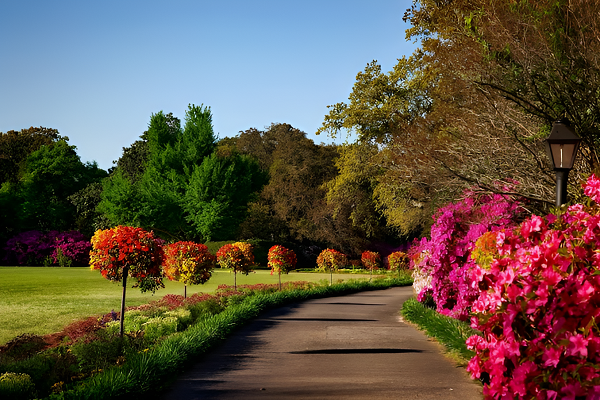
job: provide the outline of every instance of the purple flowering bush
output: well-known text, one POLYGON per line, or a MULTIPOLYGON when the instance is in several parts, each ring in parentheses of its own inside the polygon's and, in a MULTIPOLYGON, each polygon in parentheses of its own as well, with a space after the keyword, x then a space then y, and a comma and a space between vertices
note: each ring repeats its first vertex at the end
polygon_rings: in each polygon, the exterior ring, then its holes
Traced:
POLYGON ((89 265, 89 252, 91 249, 91 243, 80 232, 76 231, 63 232, 53 231, 45 233, 38 231, 25 231, 8 240, 4 248, 5 252, 5 256, 4 261, 9 264, 22 265, 47 265, 52 264, 56 265, 63 260, 68 260, 70 265, 77 266, 85 266, 89 265))
POLYGON ((92 247, 90 241, 86 239, 84 235, 78 231, 61 232, 57 234, 54 241, 55 245, 52 257, 55 264, 58 264, 59 250, 62 255, 68 257, 72 262, 74 266, 89 266, 89 254, 92 247))
POLYGON ((439 209, 434 216, 435 221, 431 230, 431 239, 424 238, 413 246, 409 251, 415 284, 419 291, 417 294, 420 301, 430 294, 433 298, 439 313, 462 320, 468 320, 471 305, 479 294, 480 289, 471 285, 472 273, 475 263, 470 256, 476 241, 483 233, 513 227, 522 216, 523 210, 520 202, 503 195, 478 194, 471 190, 466 190, 462 201, 451 203, 439 209))

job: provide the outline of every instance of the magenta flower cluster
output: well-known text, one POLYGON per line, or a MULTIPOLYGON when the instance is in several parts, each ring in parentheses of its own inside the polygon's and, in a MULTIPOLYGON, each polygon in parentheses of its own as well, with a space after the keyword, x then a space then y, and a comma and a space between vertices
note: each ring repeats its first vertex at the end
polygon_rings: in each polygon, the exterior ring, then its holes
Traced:
POLYGON ((4 248, 5 252, 5 256, 4 261, 9 264, 24 265, 32 265, 57 264, 58 249, 65 256, 72 260, 72 266, 76 265, 85 266, 89 264, 89 252, 91 249, 91 243, 80 232, 76 231, 64 232, 52 231, 45 233, 38 231, 25 231, 8 240, 4 248))
POLYGON ((471 285, 472 269, 476 266, 470 255, 478 238, 487 231, 494 231, 514 226, 522 213, 521 203, 503 195, 478 194, 471 190, 464 192, 464 200, 449 204, 439 209, 434 216, 435 221, 431 230, 431 239, 424 238, 410 249, 411 268, 427 279, 427 284, 419 288, 418 298, 421 300, 426 294, 432 294, 438 312, 462 320, 468 320, 471 305, 479 294, 479 288, 471 285))
POLYGON ((483 391, 486 398, 585 399, 600 399, 600 288, 600 180, 592 175, 584 186, 584 192, 590 199, 586 205, 578 204, 569 207, 558 215, 532 216, 513 230, 496 231, 479 241, 477 251, 479 264, 472 269, 472 287, 482 288, 473 306, 472 326, 482 332, 483 336, 473 336, 466 342, 477 354, 470 362, 468 368, 474 378, 489 377, 483 391))

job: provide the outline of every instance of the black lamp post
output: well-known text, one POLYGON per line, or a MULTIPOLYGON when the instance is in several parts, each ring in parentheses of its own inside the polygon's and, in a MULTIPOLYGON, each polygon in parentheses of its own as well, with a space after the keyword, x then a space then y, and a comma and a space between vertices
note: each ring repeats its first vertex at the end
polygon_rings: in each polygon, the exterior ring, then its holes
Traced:
POLYGON ((567 201, 567 184, 569 171, 572 169, 581 139, 574 132, 570 127, 567 121, 555 121, 553 125, 550 135, 545 141, 547 151, 551 166, 556 173, 556 182, 557 186, 556 193, 556 206, 559 207, 567 201))

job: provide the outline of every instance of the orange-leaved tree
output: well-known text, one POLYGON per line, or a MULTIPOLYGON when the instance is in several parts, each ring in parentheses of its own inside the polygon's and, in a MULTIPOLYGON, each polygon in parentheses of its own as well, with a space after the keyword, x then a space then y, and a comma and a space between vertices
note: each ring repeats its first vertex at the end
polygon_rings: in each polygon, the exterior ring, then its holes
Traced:
POLYGON ((321 252, 317 258, 317 269, 326 272, 330 272, 330 284, 332 284, 332 273, 340 268, 348 265, 348 260, 346 255, 336 250, 332 249, 326 249, 321 252))
POLYGON ((216 263, 216 257, 209 252, 206 245, 187 241, 180 241, 163 246, 164 253, 163 268, 165 274, 169 280, 178 281, 184 284, 184 298, 187 298, 187 285, 203 284, 211 278, 211 272, 214 268, 216 263))
POLYGON ((229 268, 233 270, 234 274, 234 288, 237 289, 237 273, 240 272, 247 275, 252 271, 251 268, 254 263, 254 256, 252 252, 253 248, 251 244, 243 242, 238 242, 231 244, 227 244, 221 247, 217 252, 217 263, 223 268, 229 268))
POLYGON ((121 306, 120 327, 120 335, 123 336, 123 325, 125 309, 125 298, 127 277, 130 276, 136 280, 134 287, 139 287, 142 292, 149 291, 155 292, 159 288, 163 287, 161 266, 163 257, 163 252, 161 247, 155 240, 153 233, 139 228, 124 226, 118 226, 111 229, 97 231, 91 240, 92 248, 90 252, 90 265, 92 269, 100 270, 103 277, 109 280, 123 283, 123 290, 121 306))
POLYGON ((297 259, 295 254, 293 250, 284 247, 280 245, 274 245, 269 249, 268 256, 268 265, 271 269, 271 274, 276 273, 279 275, 279 288, 281 291, 281 273, 287 274, 291 270, 295 269, 297 263, 297 259))

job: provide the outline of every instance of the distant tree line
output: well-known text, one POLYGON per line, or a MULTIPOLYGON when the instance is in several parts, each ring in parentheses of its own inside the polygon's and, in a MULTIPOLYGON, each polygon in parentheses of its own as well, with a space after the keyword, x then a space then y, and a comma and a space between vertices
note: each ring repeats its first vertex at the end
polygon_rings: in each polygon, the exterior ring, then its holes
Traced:
POLYGON ((213 131, 211 111, 208 107, 189 105, 183 123, 170 113, 159 112, 151 116, 148 128, 131 146, 124 148, 121 156, 109 171, 102 170, 94 163, 82 163, 73 146, 55 130, 40 127, 0 133, 0 159, 2 184, 0 190, 1 244, 23 231, 38 230, 43 232, 77 230, 89 238, 97 230, 124 224, 151 230, 167 241, 190 240, 198 242, 245 239, 254 239, 322 248, 332 246, 357 255, 373 241, 396 242, 396 237, 370 203, 362 205, 360 196, 370 197, 369 181, 358 184, 349 196, 359 196, 355 200, 339 195, 329 197, 328 192, 339 178, 341 146, 316 144, 301 131, 287 124, 273 124, 261 131, 253 128, 240 133, 237 137, 218 139, 213 131))

